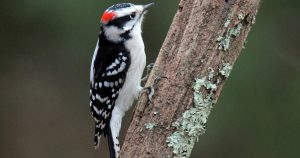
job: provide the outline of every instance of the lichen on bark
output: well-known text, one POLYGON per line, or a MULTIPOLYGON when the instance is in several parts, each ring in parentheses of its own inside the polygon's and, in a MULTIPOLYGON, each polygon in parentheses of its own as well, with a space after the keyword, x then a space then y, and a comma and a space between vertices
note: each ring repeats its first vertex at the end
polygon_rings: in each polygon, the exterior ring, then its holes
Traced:
POLYGON ((180 118, 175 122, 173 124, 174 127, 176 127, 176 131, 166 139, 168 146, 172 148, 173 152, 176 156, 185 157, 189 157, 194 146, 194 145, 198 140, 198 136, 205 133, 205 125, 207 121, 209 115, 214 103, 215 103, 214 99, 214 94, 218 84, 212 82, 214 75, 214 70, 211 68, 209 68, 209 75, 196 79, 193 87, 194 93, 194 105, 183 113, 181 118, 180 118), (208 94, 203 94, 200 89, 205 88, 208 92, 208 94))

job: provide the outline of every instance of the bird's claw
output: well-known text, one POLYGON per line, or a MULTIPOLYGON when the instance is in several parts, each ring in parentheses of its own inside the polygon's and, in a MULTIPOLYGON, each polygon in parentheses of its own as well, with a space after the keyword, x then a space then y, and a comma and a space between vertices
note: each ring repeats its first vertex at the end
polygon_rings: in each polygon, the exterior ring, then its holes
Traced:
POLYGON ((148 78, 151 71, 154 66, 154 63, 152 63, 146 66, 147 68, 146 76, 141 79, 142 82, 145 82, 148 78))
POLYGON ((148 100, 151 104, 152 101, 152 98, 155 92, 155 87, 161 79, 167 79, 167 77, 163 76, 157 76, 154 80, 154 82, 149 86, 142 88, 145 90, 147 90, 148 94, 147 98, 148 96, 148 100))

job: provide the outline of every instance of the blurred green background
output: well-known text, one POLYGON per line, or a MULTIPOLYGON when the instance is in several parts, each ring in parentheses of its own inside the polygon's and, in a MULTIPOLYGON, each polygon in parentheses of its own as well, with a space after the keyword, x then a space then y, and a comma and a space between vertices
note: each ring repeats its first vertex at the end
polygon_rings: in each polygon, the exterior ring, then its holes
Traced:
MULTIPOLYGON (((89 158, 107 158, 106 139, 103 140, 99 150, 93 150, 93 141, 94 123, 90 116, 88 103, 89 97, 89 66, 96 42, 99 29, 98 22, 103 10, 113 4, 125 1, 107 0, 80 1, 66 0, 0 1, 0 34, 0 51, 1 55, 0 62, 0 101, 1 107, 0 158, 89 158)), ((299 50, 300 34, 300 0, 264 0, 257 17, 257 21, 250 33, 247 44, 236 64, 217 104, 211 114, 207 127, 207 133, 199 138, 199 142, 194 149, 192 158, 200 157, 219 158, 229 157, 234 158, 292 158, 300 156, 300 54, 299 50)), ((154 62, 177 8, 179 0, 157 0, 155 7, 151 8, 145 20, 143 37, 145 41, 148 63, 154 62)), ((129 2, 145 4, 152 1, 135 1, 129 2)), ((126 115, 127 124, 123 125, 126 130, 130 116, 126 115)))

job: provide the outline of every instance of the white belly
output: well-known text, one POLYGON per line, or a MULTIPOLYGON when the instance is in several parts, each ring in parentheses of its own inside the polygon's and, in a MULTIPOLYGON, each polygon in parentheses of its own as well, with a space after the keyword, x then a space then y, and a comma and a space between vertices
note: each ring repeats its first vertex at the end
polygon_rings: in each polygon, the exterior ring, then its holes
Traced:
POLYGON ((144 44, 142 40, 142 39, 141 35, 140 37, 133 38, 129 40, 125 43, 126 48, 129 49, 131 62, 126 77, 124 84, 119 93, 119 96, 116 101, 115 108, 119 110, 124 115, 126 111, 130 108, 134 101, 139 96, 139 92, 142 90, 141 83, 142 74, 146 64, 146 57, 144 49, 144 44))

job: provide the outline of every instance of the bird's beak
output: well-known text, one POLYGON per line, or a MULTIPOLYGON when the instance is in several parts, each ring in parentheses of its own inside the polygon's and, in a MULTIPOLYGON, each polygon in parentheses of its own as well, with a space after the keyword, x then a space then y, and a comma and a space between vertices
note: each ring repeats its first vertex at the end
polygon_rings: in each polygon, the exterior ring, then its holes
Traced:
POLYGON ((154 2, 149 4, 143 5, 143 12, 147 11, 150 7, 154 5, 154 2))

